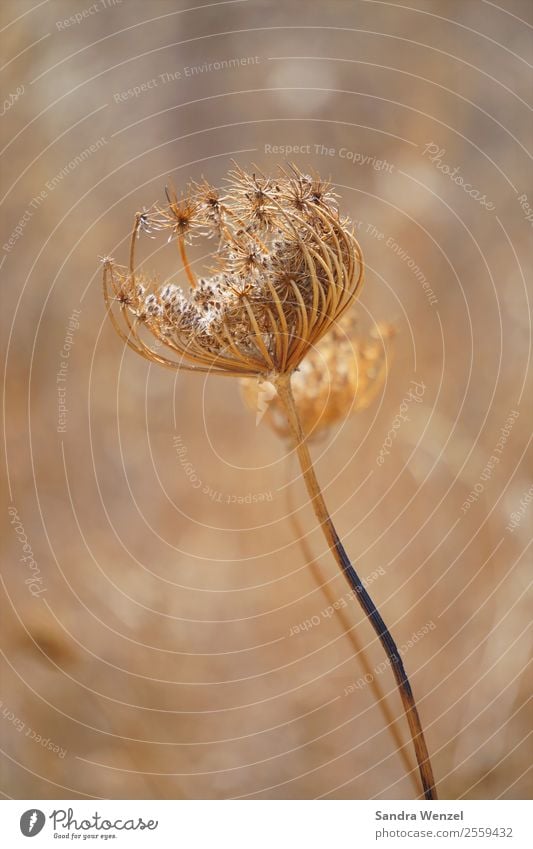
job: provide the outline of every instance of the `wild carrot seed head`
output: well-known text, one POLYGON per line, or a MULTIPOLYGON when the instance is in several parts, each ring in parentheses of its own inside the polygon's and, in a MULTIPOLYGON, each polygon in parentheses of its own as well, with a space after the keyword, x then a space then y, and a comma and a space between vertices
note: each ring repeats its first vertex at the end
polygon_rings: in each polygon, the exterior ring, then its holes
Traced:
MULTIPOLYGON (((311 439, 316 439, 325 434, 329 428, 337 424, 353 413, 368 407, 383 387, 393 353, 391 344, 396 331, 391 323, 378 323, 369 333, 362 330, 355 310, 353 306, 306 357, 292 379, 292 389, 304 432, 311 439)), ((291 434, 283 405, 278 395, 267 392, 261 380, 246 379, 241 379, 241 391, 247 406, 256 411, 260 410, 269 426, 282 438, 290 438, 291 434)))
POLYGON ((236 376, 284 374, 294 371, 317 342, 335 325, 351 304, 363 282, 363 260, 350 220, 339 216, 333 191, 320 177, 310 177, 293 166, 273 178, 257 172, 249 174, 237 166, 229 173, 223 194, 205 181, 190 184, 183 196, 167 189, 168 205, 136 216, 128 269, 118 267, 111 259, 104 260, 104 293, 113 324, 125 342, 145 358, 169 367, 236 376), (135 243, 139 232, 166 230, 177 243, 190 286, 188 293, 175 283, 160 286, 135 271, 135 243), (217 237, 218 243, 214 253, 215 274, 198 280, 187 258, 186 245, 194 236, 217 237))

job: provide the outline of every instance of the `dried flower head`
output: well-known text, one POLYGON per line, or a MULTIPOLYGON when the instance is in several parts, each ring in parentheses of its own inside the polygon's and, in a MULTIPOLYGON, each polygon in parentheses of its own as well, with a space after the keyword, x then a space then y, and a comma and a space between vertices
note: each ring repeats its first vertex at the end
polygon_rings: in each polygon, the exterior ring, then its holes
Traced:
POLYGON ((291 374, 314 346, 339 320, 349 307, 363 282, 363 260, 350 220, 339 216, 333 191, 322 179, 305 175, 293 165, 273 179, 258 172, 250 174, 236 166, 229 173, 224 194, 206 182, 190 184, 183 196, 167 189, 168 205, 136 216, 128 268, 121 268, 108 258, 104 263, 104 295, 114 326, 126 343, 145 358, 169 367, 214 374, 248 376, 291 374), (142 277, 135 271, 135 244, 138 232, 167 230, 176 241, 190 286, 188 293, 175 283, 159 286, 153 281, 142 277), (198 279, 188 261, 186 245, 195 237, 217 237, 212 276, 198 279))
MULTIPOLYGON (((381 323, 374 326, 368 335, 363 336, 355 309, 351 309, 307 355, 292 380, 292 389, 304 432, 309 439, 316 439, 323 435, 327 429, 358 410, 366 409, 378 394, 385 380, 391 359, 391 341, 395 334, 395 327, 389 323, 381 323)), ((280 398, 269 384, 261 378, 255 380, 244 378, 241 382, 241 390, 245 401, 250 408, 258 412, 279 436, 288 439, 291 435, 284 406, 280 398)))
MULTIPOLYGON (((271 179, 258 172, 249 174, 237 166, 229 173, 225 195, 206 183, 190 185, 184 195, 167 190, 167 207, 137 214, 132 235, 128 268, 118 267, 111 258, 105 257, 103 280, 106 305, 115 329, 129 346, 150 361, 175 369, 242 377, 265 377, 275 385, 300 464, 313 509, 332 555, 370 621, 390 663, 402 700, 416 753, 425 799, 437 798, 432 769, 414 697, 397 646, 346 553, 328 511, 314 468, 292 389, 292 382, 304 387, 300 400, 309 405, 311 428, 316 421, 316 406, 325 395, 335 397, 338 406, 323 414, 333 421, 355 392, 349 362, 344 365, 337 351, 348 337, 340 322, 360 289, 364 273, 362 256, 349 219, 339 217, 335 194, 320 178, 307 176, 293 166, 271 179), (176 240, 191 290, 186 294, 176 282, 162 285, 135 272, 135 251, 138 234, 169 229, 171 238, 176 240), (198 280, 188 260, 186 246, 194 236, 218 237, 213 275, 198 280), (308 374, 295 378, 295 371, 309 354, 308 374), (315 346, 331 331, 321 351, 315 346), (332 392, 329 374, 338 382, 332 392)), ((366 357, 375 363, 374 352, 366 357)))

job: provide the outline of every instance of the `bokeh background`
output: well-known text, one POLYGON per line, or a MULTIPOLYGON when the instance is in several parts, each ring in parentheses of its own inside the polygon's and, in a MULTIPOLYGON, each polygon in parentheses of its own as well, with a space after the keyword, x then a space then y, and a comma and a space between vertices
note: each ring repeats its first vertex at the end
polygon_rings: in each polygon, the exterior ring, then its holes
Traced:
MULTIPOLYGON (((362 334, 384 320, 397 326, 387 378, 371 406, 349 417, 313 446, 313 456, 340 533, 399 644, 420 706, 442 798, 524 798, 531 794, 531 715, 526 673, 531 647, 527 596, 531 564, 531 322, 528 286, 533 188, 530 183, 532 10, 529 0, 412 0, 407 5, 375 0, 234 0, 223 2, 114 0, 1 3, 3 51, 1 312, 5 398, 0 729, 3 795, 14 798, 413 798, 418 791, 402 707, 372 631, 353 602, 330 616, 324 610, 348 592, 316 528, 290 448, 243 405, 237 382, 168 373, 125 351, 103 313, 99 255, 125 262, 134 213, 164 198, 164 185, 205 177, 220 186, 232 160, 270 172, 286 160, 285 147, 299 145, 298 166, 329 176, 356 224, 369 269, 358 308, 362 334), (413 381, 422 386, 381 465, 376 460, 413 381)), ((138 244, 144 267, 165 277, 178 269, 173 247, 147 238, 138 244)))

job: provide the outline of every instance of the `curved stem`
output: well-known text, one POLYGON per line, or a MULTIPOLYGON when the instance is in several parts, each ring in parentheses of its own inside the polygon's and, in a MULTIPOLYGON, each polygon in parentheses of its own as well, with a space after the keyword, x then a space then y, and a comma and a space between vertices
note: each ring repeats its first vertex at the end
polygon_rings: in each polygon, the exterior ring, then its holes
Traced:
POLYGON ((330 549, 377 635, 388 657, 399 691, 410 730, 423 788, 424 799, 437 799, 437 794, 430 759, 413 693, 396 644, 375 605, 350 561, 336 531, 326 506, 314 469, 291 389, 291 374, 281 374, 276 377, 277 390, 285 409, 309 496, 314 510, 330 549))
MULTIPOLYGON (((385 693, 371 665, 354 627, 351 623, 348 613, 341 608, 338 612, 339 620, 357 656, 360 660, 364 673, 370 676, 370 687, 393 739, 406 772, 413 784, 416 793, 418 790, 418 781, 415 767, 412 762, 411 754, 407 749, 396 719, 390 707, 385 693)), ((295 506, 293 502, 291 482, 288 480, 286 485, 287 503, 289 514, 288 518, 306 563, 309 567, 316 585, 323 594, 329 605, 333 606, 337 600, 328 582, 324 579, 320 565, 314 558, 306 537, 298 519, 295 506)))
POLYGON ((187 276, 190 284, 193 289, 197 287, 197 282, 196 277, 190 266, 187 255, 184 237, 179 235, 178 240, 178 245, 182 262, 187 276))

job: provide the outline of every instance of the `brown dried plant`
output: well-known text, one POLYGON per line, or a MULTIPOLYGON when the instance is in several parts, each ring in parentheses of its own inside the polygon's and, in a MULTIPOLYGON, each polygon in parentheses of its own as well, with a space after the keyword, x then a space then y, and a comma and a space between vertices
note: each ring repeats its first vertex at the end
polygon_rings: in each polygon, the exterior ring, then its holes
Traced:
MULTIPOLYGON (((307 356, 292 378, 292 388, 299 416, 308 441, 317 441, 334 426, 357 412, 368 408, 382 388, 389 371, 392 356, 392 341, 396 333, 394 325, 387 322, 376 323, 367 334, 363 335, 356 307, 351 307, 340 320, 307 356)), ((417 790, 418 784, 416 771, 402 741, 401 731, 390 707, 385 693, 372 669, 357 631, 352 624, 350 611, 338 609, 338 617, 360 662, 406 770, 417 790)), ((260 379, 241 378, 241 392, 246 405, 257 414, 258 422, 266 422, 281 439, 288 440, 292 438, 284 408, 273 385, 260 379)), ((332 609, 337 600, 328 581, 324 581, 320 564, 315 560, 304 531, 298 519, 297 510, 292 497, 292 474, 287 470, 286 496, 287 500, 288 520, 310 573, 332 609)))
MULTIPOLYGON (((301 423, 308 441, 318 440, 333 426, 351 415, 368 407, 382 388, 387 374, 392 354, 391 341, 395 334, 394 325, 385 321, 375 325, 368 334, 363 335, 357 311, 352 306, 339 321, 318 343, 308 354, 292 377, 292 389, 301 423)), ((242 378, 241 383, 241 392, 248 407, 256 412, 283 439, 289 438, 291 434, 284 407, 273 386, 261 379, 242 378)))
POLYGON ((364 276, 363 260, 352 222, 337 211, 337 198, 330 185, 317 176, 308 176, 292 165, 274 177, 244 171, 236 165, 229 173, 223 194, 206 182, 190 184, 183 196, 167 189, 168 205, 136 215, 131 239, 129 267, 119 267, 109 258, 104 259, 103 282, 105 302, 114 327, 125 343, 144 358, 169 368, 222 376, 263 378, 274 384, 285 413, 312 505, 330 549, 374 629, 390 661, 411 732, 425 799, 436 799, 435 783, 417 708, 397 646, 348 557, 331 520, 314 469, 292 390, 292 376, 323 336, 336 327, 360 291, 364 276), (142 231, 167 230, 176 241, 190 288, 188 295, 174 282, 160 286, 135 270, 135 242, 142 231), (215 239, 213 275, 198 280, 187 257, 187 245, 197 237, 215 239))

